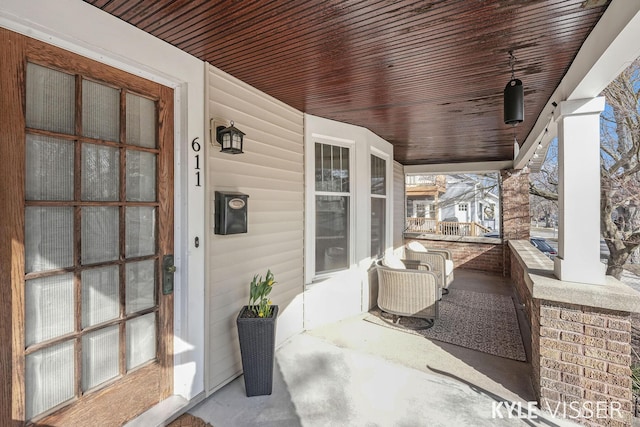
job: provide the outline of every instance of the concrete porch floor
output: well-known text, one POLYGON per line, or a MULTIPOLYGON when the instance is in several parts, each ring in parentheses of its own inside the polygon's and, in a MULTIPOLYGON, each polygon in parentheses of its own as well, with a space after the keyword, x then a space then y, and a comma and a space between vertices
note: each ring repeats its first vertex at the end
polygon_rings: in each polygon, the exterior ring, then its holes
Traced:
MULTIPOLYGON (((245 397, 243 377, 238 378, 193 408, 188 412, 218 427, 267 426, 513 426, 519 425, 572 426, 577 424, 535 411, 529 414, 526 403, 535 399, 529 376, 531 365, 428 339, 364 321, 364 314, 294 336, 277 349, 273 394, 269 396, 245 397), (522 406, 522 411, 510 413, 503 402, 522 406)), ((507 280, 499 276, 468 270, 456 270, 456 279, 451 286, 455 288, 512 295, 512 289, 507 280)))

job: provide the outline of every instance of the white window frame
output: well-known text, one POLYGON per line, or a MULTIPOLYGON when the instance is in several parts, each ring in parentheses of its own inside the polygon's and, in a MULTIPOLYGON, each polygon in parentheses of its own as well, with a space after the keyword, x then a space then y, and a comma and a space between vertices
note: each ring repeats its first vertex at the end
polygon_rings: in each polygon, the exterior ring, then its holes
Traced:
MULTIPOLYGON (((386 241, 387 251, 392 251, 393 221, 393 145, 364 128, 323 118, 305 114, 305 145, 304 149, 305 159, 305 269, 304 273, 306 289, 317 288, 319 293, 323 293, 326 285, 330 287, 336 286, 344 289, 343 298, 347 298, 350 305, 356 296, 356 288, 367 285, 365 272, 369 269, 371 261, 370 254, 370 155, 373 149, 380 158, 386 159, 387 189, 387 208, 386 241), (316 200, 315 183, 315 142, 349 148, 351 184, 349 246, 349 269, 319 274, 315 271, 316 200), (348 283, 343 282, 340 278, 344 278, 348 283)), ((364 301, 361 288, 359 302, 364 301)))
MULTIPOLYGON (((371 247, 371 214, 372 209, 371 198, 385 198, 385 225, 384 229, 385 235, 385 247, 382 253, 387 254, 394 249, 392 242, 393 237, 392 233, 393 229, 393 205, 392 207, 393 169, 392 158, 387 153, 372 146, 369 146, 368 161, 369 203, 369 214, 367 217, 369 233, 368 234, 368 248, 371 247), (375 156, 385 161, 385 195, 371 194, 371 156, 375 156)), ((369 249, 369 255, 372 256, 369 249)))
POLYGON ((313 134, 312 139, 307 141, 305 145, 305 155, 307 160, 305 165, 306 185, 307 194, 306 201, 307 212, 306 216, 305 237, 307 241, 305 259, 305 282, 309 284, 317 280, 332 276, 336 271, 316 273, 316 196, 349 196, 349 229, 348 234, 349 242, 348 265, 347 269, 353 268, 355 253, 355 200, 356 170, 355 155, 356 143, 352 140, 342 139, 324 135, 313 134), (315 149, 316 143, 325 144, 349 149, 349 192, 316 191, 315 172, 315 149))

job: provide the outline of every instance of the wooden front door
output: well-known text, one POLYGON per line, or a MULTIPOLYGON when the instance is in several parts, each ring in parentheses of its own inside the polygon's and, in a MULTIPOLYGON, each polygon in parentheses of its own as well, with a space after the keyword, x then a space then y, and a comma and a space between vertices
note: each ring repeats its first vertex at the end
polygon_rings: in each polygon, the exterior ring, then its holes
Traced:
POLYGON ((1 133, 0 149, 2 192, 0 223, 3 235, 0 251, 2 294, 0 321, 11 328, 3 327, 0 338, 11 350, 2 350, 2 417, 10 416, 12 425, 27 423, 50 425, 121 425, 172 393, 173 359, 172 351, 173 297, 162 290, 163 262, 173 249, 173 93, 171 89, 12 32, 0 29, 1 133))

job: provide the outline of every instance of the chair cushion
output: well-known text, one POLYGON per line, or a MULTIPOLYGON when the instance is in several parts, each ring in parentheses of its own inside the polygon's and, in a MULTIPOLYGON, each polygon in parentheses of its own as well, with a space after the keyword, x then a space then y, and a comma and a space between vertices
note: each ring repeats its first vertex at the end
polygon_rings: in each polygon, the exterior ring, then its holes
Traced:
POLYGON ((387 255, 382 259, 382 264, 386 267, 396 269, 406 269, 406 267, 404 263, 403 263, 401 259, 394 255, 387 255))
POLYGON ((427 250, 422 244, 417 241, 413 241, 409 243, 408 242, 407 246, 409 249, 415 252, 427 252, 427 250))
POLYGON ((449 259, 445 260, 445 275, 448 276, 453 272, 454 268, 454 262, 451 260, 447 260, 449 259))

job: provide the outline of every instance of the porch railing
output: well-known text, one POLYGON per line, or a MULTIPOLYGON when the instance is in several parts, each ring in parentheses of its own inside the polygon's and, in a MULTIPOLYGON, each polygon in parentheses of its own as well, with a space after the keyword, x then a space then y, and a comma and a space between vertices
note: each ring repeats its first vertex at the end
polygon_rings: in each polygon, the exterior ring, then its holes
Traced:
POLYGON ((474 236, 479 237, 492 230, 476 222, 446 222, 428 218, 420 218, 410 217, 406 219, 406 227, 405 231, 409 232, 424 233, 447 235, 468 236, 474 236))

